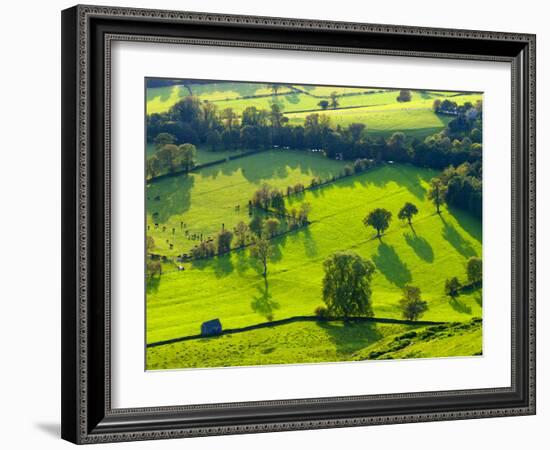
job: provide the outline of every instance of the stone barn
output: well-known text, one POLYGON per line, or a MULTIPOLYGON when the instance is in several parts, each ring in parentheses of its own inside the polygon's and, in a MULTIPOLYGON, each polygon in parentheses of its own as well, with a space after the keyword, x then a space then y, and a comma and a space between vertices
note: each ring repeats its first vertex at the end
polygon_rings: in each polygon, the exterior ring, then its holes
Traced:
POLYGON ((201 324, 201 335, 206 336, 216 336, 221 334, 222 330, 222 325, 219 319, 212 319, 214 320, 207 321, 201 324))

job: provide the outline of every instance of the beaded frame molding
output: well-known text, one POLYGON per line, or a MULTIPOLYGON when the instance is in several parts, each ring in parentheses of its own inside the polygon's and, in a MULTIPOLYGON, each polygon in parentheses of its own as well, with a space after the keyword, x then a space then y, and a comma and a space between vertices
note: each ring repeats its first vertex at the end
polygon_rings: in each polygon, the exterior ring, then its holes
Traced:
POLYGON ((77 444, 339 427, 535 414, 535 35, 523 34, 247 16, 79 5, 62 11, 62 437, 77 444), (512 75, 512 212, 512 361, 511 386, 502 388, 341 397, 127 409, 111 408, 110 298, 110 88, 111 44, 115 41, 135 41, 176 44, 187 44, 420 57, 510 62, 512 75))

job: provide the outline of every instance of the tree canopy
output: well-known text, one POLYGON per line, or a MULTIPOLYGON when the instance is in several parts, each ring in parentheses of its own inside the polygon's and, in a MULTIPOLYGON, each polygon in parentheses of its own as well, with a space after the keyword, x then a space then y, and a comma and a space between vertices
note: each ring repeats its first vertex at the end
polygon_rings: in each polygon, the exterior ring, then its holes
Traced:
POLYGON ((399 305, 404 319, 414 321, 420 318, 428 308, 427 302, 421 299, 421 292, 420 288, 410 285, 406 285, 403 289, 402 293, 403 297, 399 300, 399 305))
POLYGON ((392 214, 391 212, 385 209, 381 208, 377 208, 370 212, 363 220, 364 225, 373 227, 377 232, 377 237, 380 238, 382 233, 388 228, 391 220, 392 214))
POLYGON ((323 299, 330 314, 334 316, 350 317, 355 316, 372 316, 371 293, 370 282, 375 269, 374 264, 351 251, 342 251, 330 255, 323 263, 324 270, 323 287, 323 299))

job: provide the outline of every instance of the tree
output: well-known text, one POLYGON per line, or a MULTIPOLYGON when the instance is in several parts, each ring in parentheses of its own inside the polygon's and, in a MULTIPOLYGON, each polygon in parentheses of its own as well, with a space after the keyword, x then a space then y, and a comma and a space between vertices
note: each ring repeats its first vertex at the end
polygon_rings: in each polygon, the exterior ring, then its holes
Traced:
POLYGON ((437 213, 440 214, 440 207, 443 202, 445 198, 446 188, 445 186, 439 178, 433 178, 430 183, 430 189, 428 193, 428 198, 433 201, 436 207, 437 213))
POLYGON ((234 112, 232 108, 226 108, 221 112, 220 116, 222 120, 225 127, 230 131, 235 127, 238 125, 238 115, 234 112))
POLYGON ((267 277, 267 264, 268 260, 272 253, 272 247, 270 241, 264 237, 260 237, 255 240, 253 244, 250 248, 250 253, 251 257, 258 259, 261 263, 263 267, 263 272, 262 274, 264 278, 267 277))
POLYGON ((160 262, 161 261, 148 259, 146 263, 146 274, 147 278, 152 279, 155 275, 160 276, 162 273, 162 266, 160 262))
POLYGON ((403 298, 400 299, 399 304, 404 319, 414 321, 418 320, 428 308, 427 302, 422 300, 420 288, 414 286, 406 285, 403 289, 403 298))
POLYGON ((359 316, 372 316, 371 294, 370 283, 375 268, 372 262, 364 259, 355 253, 350 251, 335 252, 323 262, 324 271, 322 296, 330 315, 346 317, 359 316))
POLYGON ((211 130, 207 133, 206 138, 206 145, 213 151, 215 151, 219 149, 221 142, 221 137, 220 133, 216 130, 211 130))
POLYGON ((337 92, 331 92, 330 97, 331 100, 330 103, 331 108, 336 109, 339 105, 337 92))
POLYGON ((195 166, 195 160, 197 151, 195 145, 187 143, 179 146, 178 149, 178 157, 180 161, 181 166, 187 171, 188 171, 195 166))
POLYGON ((435 112, 438 112, 441 106, 441 100, 439 99, 435 99, 433 103, 432 107, 435 112))
POLYGON ((148 178, 152 178, 154 177, 160 172, 161 166, 160 162, 157 156, 158 155, 153 155, 153 156, 147 159, 147 168, 146 166, 147 174, 148 178))
POLYGON ((297 214, 298 221, 299 221, 302 226, 308 222, 308 217, 311 210, 311 204, 307 202, 306 202, 301 203, 301 204, 297 214))
POLYGON ((283 192, 280 190, 275 188, 271 191, 270 195, 271 199, 271 207, 275 210, 280 214, 284 214, 286 209, 285 205, 283 192))
POLYGON ((376 229, 377 233, 377 238, 380 238, 382 233, 388 228, 392 216, 391 212, 385 209, 381 208, 377 208, 369 213, 363 220, 364 226, 371 226, 376 229))
POLYGON ((169 144, 175 144, 176 142, 176 138, 174 135, 164 132, 160 132, 155 138, 153 142, 155 145, 155 149, 159 149, 163 147, 164 145, 169 144))
POLYGON ((457 297, 459 293, 461 286, 461 284, 456 276, 452 278, 445 281, 445 294, 453 298, 457 297))
POLYGON ((233 234, 232 232, 228 230, 222 229, 217 236, 217 251, 218 255, 224 254, 230 251, 233 234))
POLYGON ((410 226, 411 224, 412 227, 412 217, 418 213, 418 209, 417 209, 416 205, 413 204, 407 201, 401 209, 398 214, 398 218, 401 220, 407 220, 410 226))
POLYGON ((249 226, 241 220, 236 226, 234 232, 235 230, 235 235, 237 239, 237 243, 238 247, 243 247, 246 243, 248 236, 249 230, 249 226))
POLYGON ((146 238, 146 252, 149 253, 155 248, 155 242, 153 237, 148 235, 146 238))
POLYGON ((263 229, 263 220, 261 216, 257 215, 255 215, 252 219, 249 225, 249 229, 258 237, 261 237, 263 229))
POLYGON ((321 100, 318 104, 321 108, 321 109, 325 110, 328 109, 329 105, 329 104, 328 100, 321 100))
POLYGON ((174 144, 166 144, 156 152, 160 167, 169 172, 174 172, 176 168, 176 156, 178 152, 178 147, 174 144))
POLYGON ((251 201, 254 206, 262 208, 266 210, 268 209, 271 203, 271 190, 268 184, 263 184, 260 188, 256 190, 251 201))
POLYGON ((397 101, 400 102, 410 102, 411 100, 411 94, 410 90, 401 90, 397 98, 397 101))
POLYGON ((479 284, 482 280, 482 259, 478 257, 472 257, 468 260, 466 269, 467 273, 468 281, 472 284, 479 284))
POLYGON ((272 238, 276 234, 278 230, 280 225, 280 221, 278 219, 274 218, 269 218, 264 221, 263 228, 265 234, 268 238, 272 238))

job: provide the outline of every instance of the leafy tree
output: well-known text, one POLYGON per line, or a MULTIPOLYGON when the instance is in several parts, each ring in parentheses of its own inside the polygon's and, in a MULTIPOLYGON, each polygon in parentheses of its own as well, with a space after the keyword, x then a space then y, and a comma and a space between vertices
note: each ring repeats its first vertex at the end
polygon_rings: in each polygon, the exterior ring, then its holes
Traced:
POLYGON ((232 108, 226 108, 221 112, 220 116, 222 120, 223 124, 226 128, 226 129, 230 131, 237 126, 238 126, 238 115, 234 112, 232 108))
POLYGON ((376 229, 377 233, 377 237, 380 238, 382 233, 388 228, 392 216, 391 212, 385 209, 381 208, 377 208, 370 212, 363 220, 364 226, 371 226, 376 229))
POLYGON ((174 120, 178 122, 195 123, 199 122, 202 114, 200 101, 198 97, 192 96, 186 96, 171 107, 169 114, 174 120))
POLYGON ((228 230, 222 229, 217 236, 217 251, 218 255, 224 254, 230 251, 233 234, 232 232, 228 230))
POLYGON ((330 104, 331 108, 335 109, 339 106, 338 97, 337 93, 335 92, 331 92, 330 97, 330 104))
POLYGON ((410 226, 411 224, 412 226, 411 220, 412 222, 412 217, 417 214, 418 214, 418 211, 417 206, 409 202, 406 202, 399 212, 397 217, 401 220, 407 220, 410 226))
POLYGON ((307 202, 303 202, 302 204, 301 202, 297 215, 298 220, 302 226, 308 222, 308 217, 311 210, 311 204, 307 202))
POLYGON ((359 316, 372 316, 371 293, 370 282, 375 268, 372 262, 364 259, 355 253, 350 251, 335 252, 327 258, 323 264, 324 269, 323 288, 323 299, 330 315, 346 317, 359 316))
POLYGON ((440 214, 440 207, 443 202, 445 198, 446 191, 446 187, 439 178, 433 178, 430 183, 430 188, 428 194, 428 198, 433 201, 436 207, 437 213, 440 214))
POLYGON ((255 236, 260 237, 261 237, 263 229, 263 220, 261 216, 257 215, 255 215, 252 219, 249 225, 249 229, 253 232, 255 236))
POLYGON ((249 230, 249 226, 241 220, 236 226, 234 232, 235 230, 235 235, 237 239, 237 243, 238 247, 243 247, 246 243, 248 236, 249 230))
POLYGON ((399 305, 404 319, 414 321, 418 320, 424 313, 428 309, 427 302, 421 299, 421 290, 417 287, 408 285, 403 288, 403 297, 399 300, 399 305))
POLYGON ((269 218, 264 221, 263 227, 264 233, 268 238, 272 238, 276 234, 278 230, 280 225, 280 221, 278 219, 274 218, 269 218))
POLYGON ((206 258, 214 256, 216 253, 216 247, 212 241, 202 241, 196 246, 191 249, 191 256, 196 259, 206 258))
POLYGON ((178 147, 174 144, 166 144, 156 152, 160 167, 164 168, 167 172, 174 172, 176 169, 176 162, 178 151, 178 147))
POLYGON ((441 106, 441 100, 439 99, 435 99, 433 103, 432 107, 435 112, 438 112, 441 106))
POLYGON ((452 277, 454 278, 448 279, 445 282, 445 294, 453 298, 457 297, 459 294, 460 288, 462 287, 460 282, 457 277, 452 277))
POLYGON ((161 169, 161 165, 157 155, 153 155, 153 156, 147 159, 147 165, 146 167, 147 175, 150 179, 158 175, 161 169))
POLYGON ((149 253, 155 248, 155 242, 153 237, 148 235, 146 238, 146 252, 149 253))
POLYGON ((161 261, 148 259, 146 263, 146 275, 148 279, 152 279, 155 275, 159 276, 162 275, 162 266, 160 262, 161 261))
POLYGON ((159 149, 165 145, 168 144, 175 144, 176 142, 176 137, 173 135, 169 133, 164 132, 160 132, 155 138, 153 142, 155 145, 155 149, 159 149))
POLYGON ((181 166, 187 171, 188 171, 195 166, 195 160, 197 151, 195 145, 187 143, 179 146, 178 149, 178 158, 179 156, 181 166))
POLYGON ((276 210, 278 213, 283 214, 285 213, 285 205, 283 192, 280 190, 275 188, 271 191, 270 195, 271 199, 271 204, 272 208, 276 210))
POLYGON ((468 260, 466 269, 467 273, 468 281, 472 284, 479 284, 482 280, 482 259, 478 257, 472 257, 468 260))
POLYGON ((211 130, 207 133, 206 138, 206 145, 213 151, 215 151, 219 149, 221 142, 221 137, 220 133, 216 130, 211 130))
POLYGON ((397 98, 397 101, 400 102, 410 102, 411 100, 411 94, 410 90, 401 90, 397 98))
POLYGON ((286 117, 284 115, 281 110, 281 108, 278 103, 273 103, 270 110, 269 115, 269 119, 272 127, 277 129, 281 127, 285 121, 286 117))
POLYGON ((271 190, 268 184, 263 184, 260 188, 256 190, 251 201, 254 206, 263 208, 267 210, 271 203, 271 190))
POLYGON ((329 102, 326 100, 321 100, 317 105, 321 107, 321 109, 325 110, 328 109, 329 105, 329 102))
POLYGON ((258 259, 261 263, 263 267, 263 272, 262 274, 264 278, 267 276, 267 264, 268 260, 272 253, 272 247, 270 241, 264 237, 260 237, 255 240, 253 244, 250 248, 250 254, 252 258, 258 259))

